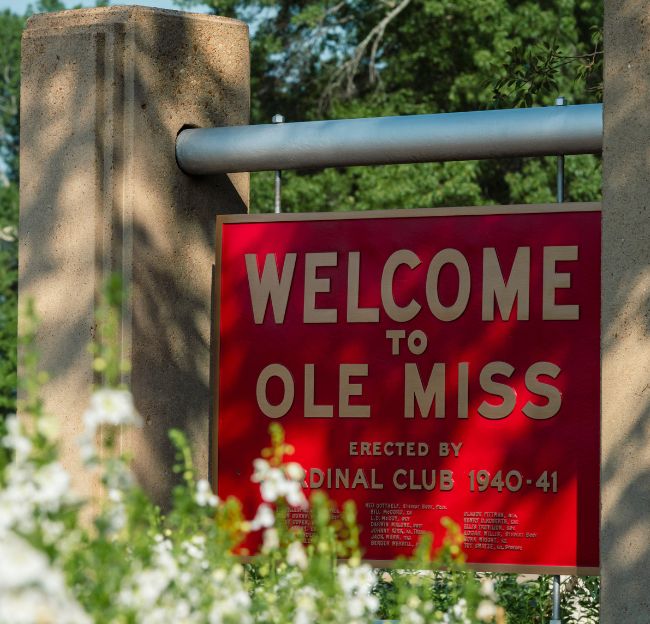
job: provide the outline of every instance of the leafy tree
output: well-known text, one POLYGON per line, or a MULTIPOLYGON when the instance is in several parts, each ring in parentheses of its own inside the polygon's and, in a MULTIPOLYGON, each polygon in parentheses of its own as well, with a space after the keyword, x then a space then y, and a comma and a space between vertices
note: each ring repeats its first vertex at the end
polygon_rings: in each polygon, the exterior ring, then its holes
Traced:
POLYGON ((0 71, 2 75, 0 86, 0 417, 15 410, 16 386, 16 339, 17 317, 17 251, 16 234, 18 218, 18 185, 19 99, 20 67, 20 39, 24 20, 7 10, 0 13, 0 71))
MULTIPOLYGON (((559 94, 573 103, 597 101, 601 54, 598 37, 602 20, 602 4, 596 0, 549 0, 544 3, 522 0, 207 0, 215 13, 240 18, 252 25, 252 123, 268 123, 274 113, 282 112, 288 121, 461 111, 522 105, 552 105, 559 94)), ((283 208, 289 211, 328 210, 471 204, 548 202, 555 200, 555 159, 533 159, 428 164, 285 173, 283 208)), ((568 200, 596 200, 601 190, 599 161, 590 155, 567 158, 566 171, 568 200)), ((252 178, 252 201, 254 210, 272 210, 273 173, 258 173, 252 178)), ((177 0, 180 6, 192 6, 192 0, 177 0)))
MULTIPOLYGON (((602 3, 593 0, 401 0, 205 0, 215 13, 245 19, 252 27, 252 123, 268 123, 273 113, 282 112, 288 121, 461 111, 520 105, 551 105, 560 93, 572 103, 595 102, 600 96, 602 3)), ((555 169, 554 158, 514 159, 285 172, 282 209, 289 211, 336 210, 554 201, 555 169)), ((0 14, 2 93, 0 100, 0 228, 17 224, 20 33, 25 19, 6 10, 0 14)), ((15 348, 9 335, 15 335, 15 314, 4 312, 15 305, 15 244, 8 243, 0 256, 5 283, 0 301, 0 354, 3 366, 15 367, 15 348)), ((566 159, 567 200, 598 200, 600 193, 600 162, 593 156, 575 156, 566 159)), ((253 210, 272 210, 273 172, 263 172, 252 175, 253 210)), ((35 5, 38 11, 60 10, 65 5, 59 0, 42 0, 35 5)), ((2 396, 13 396, 7 389, 14 383, 11 375, 3 375, 2 396)), ((193 0, 176 0, 182 8, 198 4, 193 0)))
MULTIPOLYGON (((0 13, 0 40, 2 44, 0 48, 0 70, 2 77, 0 84, 0 158, 3 164, 4 182, 5 187, 8 182, 16 182, 18 178, 19 107, 20 63, 20 38, 24 23, 23 18, 13 14, 8 9, 0 13)), ((5 212, 8 208, 4 201, 0 206, 0 218, 5 220, 8 216, 5 212)))

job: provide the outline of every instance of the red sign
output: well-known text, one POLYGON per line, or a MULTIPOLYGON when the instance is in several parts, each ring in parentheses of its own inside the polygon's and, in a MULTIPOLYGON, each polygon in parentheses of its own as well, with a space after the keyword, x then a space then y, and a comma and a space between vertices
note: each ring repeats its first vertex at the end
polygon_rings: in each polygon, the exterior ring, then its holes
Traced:
MULTIPOLYGON (((442 539, 441 517, 450 516, 463 530, 468 561, 482 569, 596 572, 599 564, 600 274, 600 210, 596 204, 557 205, 343 213, 225 216, 218 219, 216 310, 218 334, 215 411, 217 415, 217 478, 219 496, 237 495, 250 518, 259 503, 258 486, 250 482, 253 460, 268 443, 267 427, 273 419, 282 424, 306 473, 306 493, 322 488, 338 503, 356 500, 366 559, 380 561, 411 553, 423 531, 442 539)), ((309 532, 307 515, 296 509, 290 521, 309 532)))

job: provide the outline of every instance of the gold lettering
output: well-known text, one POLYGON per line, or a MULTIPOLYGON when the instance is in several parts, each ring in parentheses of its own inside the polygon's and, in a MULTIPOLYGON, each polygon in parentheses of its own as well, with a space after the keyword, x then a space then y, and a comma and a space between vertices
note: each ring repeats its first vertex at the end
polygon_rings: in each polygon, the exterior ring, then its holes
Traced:
POLYGON ((495 420, 504 418, 511 414, 515 406, 516 400, 516 392, 509 386, 492 380, 494 375, 502 375, 509 378, 514 373, 514 368, 508 363, 499 361, 495 361, 487 364, 481 371, 479 380, 482 389, 491 394, 502 397, 503 401, 500 405, 495 405, 491 404, 486 401, 482 402, 478 409, 479 414, 486 418, 495 420))
POLYGON ((379 308, 359 308, 359 301, 360 262, 360 252, 356 251, 348 253, 348 280, 347 303, 347 321, 351 323, 375 323, 379 321, 379 308))
POLYGON ((530 247, 518 247, 507 283, 504 279, 495 248, 484 248, 483 253, 483 281, 482 304, 482 321, 494 321, 494 304, 496 300, 503 321, 509 319, 516 298, 517 300, 517 320, 529 320, 530 247))
POLYGON ((421 262, 417 255, 411 250, 403 249, 395 252, 389 257, 384 266, 381 281, 381 294, 382 304, 387 315, 393 320, 399 322, 406 322, 411 320, 419 313, 421 306, 414 299, 405 306, 398 306, 394 299, 393 286, 395 272, 400 265, 406 265, 411 269, 416 268, 421 262))
POLYGON ((549 246, 544 248, 543 263, 543 320, 579 320, 579 305, 575 304, 560 305, 555 303, 555 290, 562 288, 571 288, 571 273, 556 273, 556 261, 576 261, 578 257, 578 246, 549 246))
POLYGON ((311 363, 305 365, 304 369, 305 373, 304 406, 304 416, 307 418, 329 418, 333 417, 333 406, 329 405, 315 405, 315 365, 311 363))
POLYGON ((458 364, 458 395, 457 399, 458 419, 467 419, 468 417, 469 389, 468 391, 469 379, 469 362, 462 362, 458 364))
POLYGON ((531 419, 544 420, 552 417, 557 414, 560 409, 562 401, 562 396, 560 392, 556 387, 546 383, 541 382, 538 378, 539 375, 544 375, 555 379, 560 374, 561 370, 558 366, 550 362, 541 361, 533 364, 528 369, 525 375, 525 384, 527 389, 531 392, 549 399, 544 406, 537 405, 530 401, 522 408, 522 412, 531 419))
POLYGON ((426 281, 426 294, 429 307, 436 318, 446 322, 455 320, 462 315, 466 308, 469 299, 471 282, 468 262, 459 250, 449 248, 440 251, 433 258, 429 266, 426 281), (452 264, 457 270, 459 281, 458 291, 456 301, 450 306, 445 306, 440 302, 438 294, 438 282, 441 269, 446 264, 452 264))
POLYGON ((290 372, 287 368, 279 364, 270 364, 263 369, 258 378, 256 386, 256 391, 257 403, 261 410, 267 417, 275 419, 283 417, 289 410, 293 403, 295 391, 294 386, 294 382, 290 372), (282 381, 284 388, 283 398, 278 405, 271 404, 268 400, 266 391, 268 382, 271 377, 277 377, 282 381))
POLYGON ((279 277, 275 253, 266 254, 261 279, 259 273, 256 254, 245 254, 245 262, 255 325, 263 323, 269 299, 270 298, 276 324, 283 324, 291 285, 296 262, 296 253, 285 254, 281 277, 279 277))
POLYGON ((405 403, 404 418, 415 418, 415 405, 416 401, 423 418, 428 418, 434 397, 436 401, 435 408, 435 418, 445 418, 445 363, 435 363, 430 374, 426 389, 423 387, 417 364, 413 363, 405 363, 405 403))
POLYGON ((304 323, 337 323, 337 309, 316 308, 316 295, 319 293, 329 293, 331 287, 330 278, 317 278, 317 269, 321 267, 332 267, 336 266, 338 261, 336 252, 305 253, 305 273, 304 296, 304 323))
POLYGON ((363 391, 362 384, 349 382, 351 377, 368 377, 368 364, 340 364, 339 387, 339 416, 342 418, 370 418, 370 405, 351 405, 349 401, 351 396, 360 396, 363 391))

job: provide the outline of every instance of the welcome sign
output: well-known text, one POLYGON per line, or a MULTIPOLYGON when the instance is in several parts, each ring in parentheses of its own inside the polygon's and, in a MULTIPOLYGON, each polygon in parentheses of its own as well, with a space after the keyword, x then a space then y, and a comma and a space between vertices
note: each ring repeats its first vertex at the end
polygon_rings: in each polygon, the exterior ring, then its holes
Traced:
MULTIPOLYGON (((267 425, 274 420, 282 424, 306 472, 305 493, 322 489, 339 504, 352 498, 357 504, 366 559, 384 561, 411 553, 423 531, 442 539, 441 517, 449 516, 463 529, 468 562, 482 569, 558 571, 592 573, 598 570, 600 363, 600 210, 597 204, 546 205, 345 213, 219 216, 216 299, 214 475, 220 496, 238 495, 250 518, 259 503, 257 486, 250 482, 253 460, 268 443, 267 425)), ((288 520, 309 534, 309 514, 293 509, 288 520)))

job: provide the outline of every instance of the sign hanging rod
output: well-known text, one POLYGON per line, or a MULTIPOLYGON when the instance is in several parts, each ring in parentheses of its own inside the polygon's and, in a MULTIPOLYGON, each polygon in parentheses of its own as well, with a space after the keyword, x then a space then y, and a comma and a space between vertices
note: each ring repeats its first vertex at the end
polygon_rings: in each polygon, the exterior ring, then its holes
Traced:
POLYGON ((602 149, 602 104, 579 105, 436 114, 303 122, 183 130, 177 138, 176 153, 178 164, 185 173, 199 175, 236 172, 390 164, 572 154, 600 153, 602 149))

